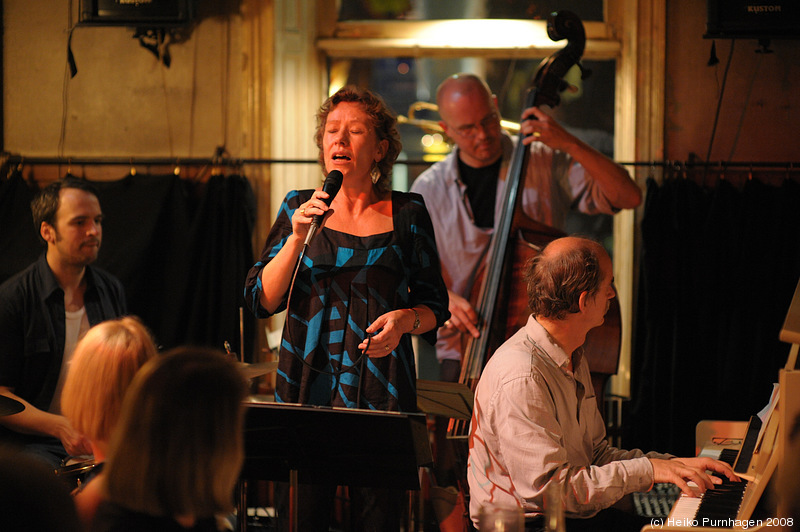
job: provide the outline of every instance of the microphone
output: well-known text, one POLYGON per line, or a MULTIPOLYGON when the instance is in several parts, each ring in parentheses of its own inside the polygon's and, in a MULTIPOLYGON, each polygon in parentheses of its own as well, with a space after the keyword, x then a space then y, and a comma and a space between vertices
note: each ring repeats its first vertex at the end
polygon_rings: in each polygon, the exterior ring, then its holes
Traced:
MULTIPOLYGON (((323 200, 325 204, 329 206, 340 189, 343 179, 343 175, 341 171, 337 170, 332 170, 327 176, 324 182, 322 189, 325 192, 329 194, 329 197, 323 200)), ((324 214, 317 214, 313 216, 310 228, 303 246, 307 246, 311 241, 316 232, 317 228, 322 224, 324 214)))

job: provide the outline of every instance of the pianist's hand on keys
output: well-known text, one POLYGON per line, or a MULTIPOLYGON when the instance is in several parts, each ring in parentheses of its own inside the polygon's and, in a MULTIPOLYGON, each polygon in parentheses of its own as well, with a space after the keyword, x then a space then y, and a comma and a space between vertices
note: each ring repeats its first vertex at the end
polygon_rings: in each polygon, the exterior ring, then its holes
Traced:
POLYGON ((721 478, 711 475, 707 471, 715 472, 725 476, 732 481, 740 480, 729 465, 721 461, 706 457, 695 457, 691 458, 677 458, 666 460, 650 458, 654 473, 654 482, 659 483, 663 482, 672 483, 679 487, 685 495, 696 498, 697 494, 688 484, 689 480, 695 483, 700 494, 722 482, 721 478))

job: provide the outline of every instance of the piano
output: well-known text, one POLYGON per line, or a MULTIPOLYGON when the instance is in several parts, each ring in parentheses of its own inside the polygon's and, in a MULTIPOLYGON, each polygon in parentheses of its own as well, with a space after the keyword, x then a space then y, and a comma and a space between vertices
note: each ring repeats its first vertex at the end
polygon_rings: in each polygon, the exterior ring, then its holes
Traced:
POLYGON ((800 524, 791 518, 800 514, 800 509, 796 505, 799 499, 800 483, 796 478, 777 478, 776 469, 789 470, 800 474, 800 457, 796 452, 800 445, 800 378, 800 368, 797 363, 800 344, 800 283, 799 281, 779 336, 782 341, 792 344, 785 367, 780 370, 777 390, 761 417, 755 416, 749 421, 745 432, 721 439, 715 438, 701 449, 700 455, 728 461, 742 481, 734 483, 726 479, 722 485, 698 497, 680 496, 666 519, 657 518, 641 532, 667 531, 672 532, 768 531, 795 530, 800 524), (779 486, 771 495, 773 499, 768 516, 756 512, 756 508, 770 485, 779 486))

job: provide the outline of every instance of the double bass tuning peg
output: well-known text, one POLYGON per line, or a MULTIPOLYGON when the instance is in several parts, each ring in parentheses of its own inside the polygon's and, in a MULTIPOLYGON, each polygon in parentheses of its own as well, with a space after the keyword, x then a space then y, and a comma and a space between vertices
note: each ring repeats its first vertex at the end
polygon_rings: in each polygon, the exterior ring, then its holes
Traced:
POLYGON ((566 91, 574 94, 580 91, 579 87, 575 85, 571 84, 564 80, 560 80, 558 89, 559 93, 566 91))
POLYGON ((584 80, 588 78, 592 75, 592 71, 590 68, 586 67, 580 62, 579 62, 577 63, 576 63, 581 72, 581 79, 584 80))

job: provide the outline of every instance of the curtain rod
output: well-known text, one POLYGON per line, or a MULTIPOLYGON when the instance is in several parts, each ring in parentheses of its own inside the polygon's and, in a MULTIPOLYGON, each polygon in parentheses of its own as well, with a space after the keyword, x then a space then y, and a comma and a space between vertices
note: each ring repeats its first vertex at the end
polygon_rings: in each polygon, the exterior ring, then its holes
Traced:
POLYGON ((70 165, 82 166, 97 165, 132 165, 169 166, 184 165, 191 166, 198 165, 239 166, 243 164, 265 164, 316 163, 319 161, 307 159, 235 159, 227 157, 221 158, 202 158, 192 157, 188 158, 172 157, 128 157, 116 156, 82 157, 34 156, 29 157, 13 154, 4 154, 2 162, 15 164, 70 165))
MULTIPOLYGON (((272 164, 319 164, 317 159, 265 158, 193 158, 121 157, 117 156, 101 157, 80 157, 26 156, 5 153, 0 156, 0 163, 22 165, 29 164, 77 166, 100 165, 184 166, 196 166, 209 165, 235 167, 245 165, 272 164)), ((800 161, 787 161, 783 162, 767 161, 712 161, 706 162, 694 160, 681 161, 677 160, 651 161, 617 161, 621 166, 675 168, 679 169, 696 168, 743 168, 747 169, 766 168, 800 169, 800 161)), ((431 165, 432 161, 418 160, 397 160, 394 164, 415 165, 431 165)))
POLYGON ((729 169, 737 168, 750 169, 763 168, 796 169, 800 170, 800 162, 792 161, 711 161, 707 162, 694 160, 683 161, 675 160, 665 160, 661 161, 656 161, 618 162, 618 164, 625 166, 656 167, 660 167, 677 169, 698 168, 729 169))

